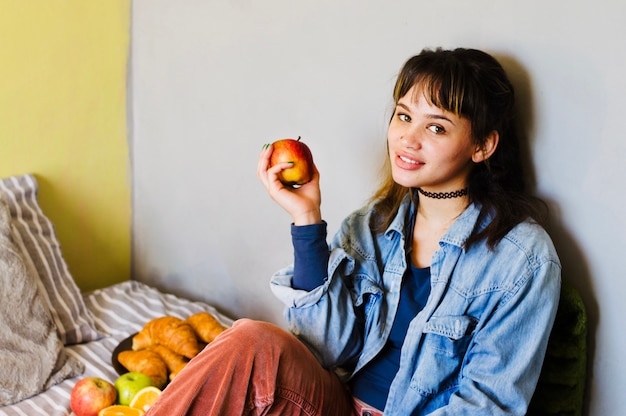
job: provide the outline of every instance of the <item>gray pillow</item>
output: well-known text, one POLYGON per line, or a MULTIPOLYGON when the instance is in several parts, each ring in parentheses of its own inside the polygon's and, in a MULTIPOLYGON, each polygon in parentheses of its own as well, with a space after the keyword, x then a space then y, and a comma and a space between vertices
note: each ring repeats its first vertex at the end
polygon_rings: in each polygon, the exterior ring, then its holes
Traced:
POLYGON ((67 378, 76 376, 84 372, 84 365, 73 357, 66 354, 47 306, 41 296, 40 282, 33 267, 22 256, 21 249, 13 242, 10 212, 0 193, 0 369, 0 406, 15 403, 45 390, 67 378))
POLYGON ((60 244, 52 222, 43 212, 38 201, 38 183, 33 175, 27 174, 0 179, 0 193, 4 195, 11 214, 11 223, 16 231, 16 235, 23 243, 23 255, 28 262, 32 262, 45 289, 44 296, 63 345, 70 345, 99 339, 101 335, 95 328, 93 317, 85 305, 82 295, 73 278, 63 257, 60 244))

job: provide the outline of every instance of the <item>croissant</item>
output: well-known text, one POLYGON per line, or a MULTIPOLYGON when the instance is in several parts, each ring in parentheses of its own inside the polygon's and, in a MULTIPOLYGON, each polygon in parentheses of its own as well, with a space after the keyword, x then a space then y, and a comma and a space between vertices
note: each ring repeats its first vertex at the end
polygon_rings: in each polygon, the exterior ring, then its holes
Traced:
POLYGON ((126 350, 119 353, 117 358, 120 364, 122 364, 128 371, 135 372, 139 372, 148 375, 152 380, 155 386, 159 388, 163 387, 167 381, 167 369, 166 365, 159 355, 156 352, 145 349, 137 351, 126 350))
POLYGON ((191 359, 200 352, 200 347, 192 327, 182 319, 172 316, 163 316, 149 321, 139 333, 132 338, 132 350, 139 350, 154 345, 162 345, 183 356, 191 359))
POLYGON ((207 312, 199 312, 188 317, 187 321, 191 326, 200 340, 206 343, 210 343, 222 332, 227 328, 221 325, 213 315, 207 312))
POLYGON ((185 366, 189 360, 181 355, 176 353, 170 349, 164 346, 160 345, 155 345, 148 347, 148 349, 157 353, 165 364, 169 372, 169 379, 172 380, 185 366))

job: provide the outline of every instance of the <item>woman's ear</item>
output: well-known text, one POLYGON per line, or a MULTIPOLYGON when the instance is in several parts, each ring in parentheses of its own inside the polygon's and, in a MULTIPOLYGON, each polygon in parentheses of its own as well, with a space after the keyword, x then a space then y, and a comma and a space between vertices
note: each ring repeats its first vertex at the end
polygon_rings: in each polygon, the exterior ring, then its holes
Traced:
POLYGON ((485 139, 483 146, 477 148, 472 157, 472 161, 476 163, 484 162, 492 156, 496 149, 498 145, 499 139, 499 134, 495 129, 490 133, 489 133, 485 139))

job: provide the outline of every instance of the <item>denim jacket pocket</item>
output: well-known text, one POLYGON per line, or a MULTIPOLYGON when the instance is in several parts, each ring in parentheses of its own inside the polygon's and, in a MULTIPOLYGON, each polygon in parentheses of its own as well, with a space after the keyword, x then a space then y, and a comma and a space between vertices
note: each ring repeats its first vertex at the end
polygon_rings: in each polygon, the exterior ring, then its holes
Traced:
POLYGON ((363 309, 365 319, 375 310, 375 306, 379 303, 382 296, 382 290, 371 280, 364 276, 357 276, 353 279, 354 283, 354 291, 353 296, 355 297, 354 301, 354 305, 363 309))
POLYGON ((421 394, 426 396, 435 394, 455 388, 458 384, 459 375, 463 360, 476 324, 475 318, 468 316, 461 315, 457 316, 434 316, 425 324, 423 332, 423 349, 418 358, 416 368, 410 385, 421 394))

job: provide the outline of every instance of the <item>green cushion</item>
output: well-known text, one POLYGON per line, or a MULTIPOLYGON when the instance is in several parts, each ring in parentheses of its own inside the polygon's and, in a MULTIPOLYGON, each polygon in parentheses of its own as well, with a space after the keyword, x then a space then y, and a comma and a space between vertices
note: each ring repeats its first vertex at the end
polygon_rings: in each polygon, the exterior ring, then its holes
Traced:
POLYGON ((543 366, 535 393, 531 401, 527 415, 539 415, 580 416, 583 412, 583 404, 585 389, 587 357, 587 318, 585 306, 578 291, 568 283, 563 281, 560 300, 554 325, 551 333, 543 366))

